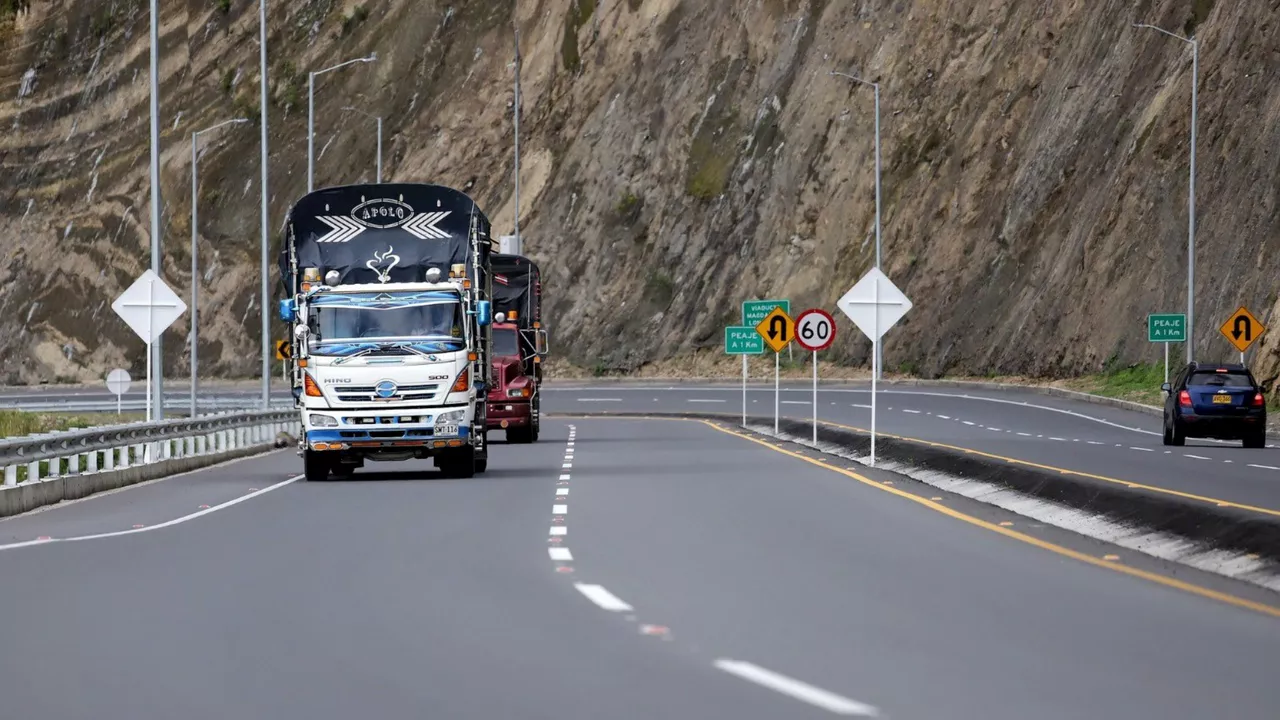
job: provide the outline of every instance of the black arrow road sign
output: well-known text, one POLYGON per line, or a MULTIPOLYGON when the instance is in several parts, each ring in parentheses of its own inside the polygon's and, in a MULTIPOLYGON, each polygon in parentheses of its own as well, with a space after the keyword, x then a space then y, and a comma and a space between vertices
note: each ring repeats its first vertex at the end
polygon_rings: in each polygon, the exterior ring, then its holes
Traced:
POLYGON ((1248 317, 1241 315, 1234 318, 1234 325, 1232 334, 1234 338, 1238 340, 1242 337, 1247 342, 1252 341, 1252 324, 1248 317))
POLYGON ((771 319, 769 329, 769 335, 772 340, 785 341, 787 332, 785 319, 780 316, 776 316, 771 319))

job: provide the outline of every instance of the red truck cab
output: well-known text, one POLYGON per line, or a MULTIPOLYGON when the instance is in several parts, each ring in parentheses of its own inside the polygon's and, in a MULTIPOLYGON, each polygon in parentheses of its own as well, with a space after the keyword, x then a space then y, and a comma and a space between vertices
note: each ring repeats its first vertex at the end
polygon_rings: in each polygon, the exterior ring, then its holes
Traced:
POLYGON ((527 352, 520 328, 516 324, 504 322, 492 324, 492 352, 493 384, 488 394, 488 428, 506 430, 507 441, 513 443, 528 443, 537 441, 539 430, 538 364, 534 361, 537 353, 527 352))

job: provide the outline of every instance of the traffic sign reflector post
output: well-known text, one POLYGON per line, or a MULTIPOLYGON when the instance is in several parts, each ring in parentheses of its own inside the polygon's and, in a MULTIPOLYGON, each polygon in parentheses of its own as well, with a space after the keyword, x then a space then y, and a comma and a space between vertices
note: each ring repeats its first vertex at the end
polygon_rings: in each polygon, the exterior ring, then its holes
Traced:
POLYGON ((276 342, 276 360, 285 360, 291 358, 291 342, 283 340, 276 342))

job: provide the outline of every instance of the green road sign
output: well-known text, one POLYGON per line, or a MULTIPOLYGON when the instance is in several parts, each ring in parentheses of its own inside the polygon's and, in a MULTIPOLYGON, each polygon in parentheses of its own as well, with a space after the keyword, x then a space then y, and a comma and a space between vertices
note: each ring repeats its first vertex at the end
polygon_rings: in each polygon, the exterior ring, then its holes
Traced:
POLYGON ((743 301, 742 306, 742 324, 750 328, 754 328, 776 308, 781 307, 785 313, 790 314, 790 305, 789 300, 763 300, 743 301))
POLYGON ((1186 342, 1186 316, 1182 314, 1150 314, 1148 318, 1148 341, 1155 343, 1186 342))
POLYGON ((732 355, 762 354, 764 350, 764 339, 753 327, 744 327, 730 326, 725 328, 725 353, 732 355))

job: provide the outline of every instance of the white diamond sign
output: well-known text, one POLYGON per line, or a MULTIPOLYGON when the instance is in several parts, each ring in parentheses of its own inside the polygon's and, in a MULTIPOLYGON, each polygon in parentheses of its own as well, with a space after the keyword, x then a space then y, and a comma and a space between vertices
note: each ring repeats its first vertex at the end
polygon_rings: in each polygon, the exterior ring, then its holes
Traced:
POLYGON ((145 343, 150 344, 166 329, 185 312, 188 306, 153 271, 147 270, 112 305, 113 309, 145 343))
POLYGON ((877 268, 873 268, 837 302, 837 307, 856 324, 861 331, 873 341, 877 341, 911 309, 913 303, 877 268))

